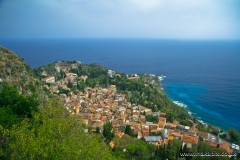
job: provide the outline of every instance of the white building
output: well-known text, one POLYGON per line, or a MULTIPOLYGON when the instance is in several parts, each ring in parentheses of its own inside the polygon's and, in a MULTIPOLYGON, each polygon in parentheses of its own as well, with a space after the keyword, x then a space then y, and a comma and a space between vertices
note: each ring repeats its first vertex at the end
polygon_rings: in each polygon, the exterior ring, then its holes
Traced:
POLYGON ((112 70, 108 70, 107 75, 109 77, 113 78, 113 76, 114 76, 116 72, 112 70))
POLYGON ((45 83, 54 83, 55 81, 55 77, 54 76, 51 76, 44 78, 41 80, 45 83))

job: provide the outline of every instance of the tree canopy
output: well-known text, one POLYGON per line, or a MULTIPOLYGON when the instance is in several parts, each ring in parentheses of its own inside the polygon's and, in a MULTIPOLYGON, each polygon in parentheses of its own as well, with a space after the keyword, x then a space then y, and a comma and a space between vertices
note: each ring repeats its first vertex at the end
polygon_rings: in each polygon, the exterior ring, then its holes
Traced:
POLYGON ((104 123, 103 130, 103 135, 105 139, 105 142, 108 144, 113 138, 114 137, 114 133, 112 131, 113 127, 111 123, 106 123, 105 125, 104 123))
POLYGON ((31 118, 33 113, 38 111, 38 107, 39 103, 36 97, 37 96, 31 95, 33 96, 25 96, 21 94, 19 94, 17 89, 13 87, 6 84, 4 84, 2 88, 0 90, 0 125, 4 126, 5 127, 9 127, 11 126, 18 121, 26 117, 29 118, 31 118))
POLYGON ((28 119, 25 119, 18 124, 14 125, 10 130, 3 129, 2 126, 0 129, 1 137, 5 143, 6 142, 5 146, 2 145, 0 152, 0 157, 4 159, 116 159, 112 155, 110 150, 108 146, 104 143, 98 135, 94 134, 86 134, 83 132, 83 128, 81 124, 76 120, 74 116, 69 116, 69 112, 56 100, 51 100, 48 104, 43 106, 38 113, 34 113, 32 120, 28 119))

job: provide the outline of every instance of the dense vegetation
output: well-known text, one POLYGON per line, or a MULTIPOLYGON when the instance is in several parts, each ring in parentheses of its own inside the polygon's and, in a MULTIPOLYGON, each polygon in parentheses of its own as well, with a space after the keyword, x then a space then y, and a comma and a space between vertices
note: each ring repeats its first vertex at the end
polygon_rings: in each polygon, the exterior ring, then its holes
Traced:
POLYGON ((141 140, 137 139, 135 139, 126 134, 125 134, 120 138, 116 136, 115 136, 113 140, 115 143, 115 145, 113 149, 113 154, 119 159, 141 159, 145 160, 146 159, 150 159, 154 156, 154 152, 156 148, 155 146, 151 144, 147 144, 147 143, 141 140))
POLYGON ((13 124, 15 124, 20 121, 24 118, 31 118, 33 113, 38 111, 38 106, 39 104, 37 100, 35 95, 32 95, 27 97, 21 94, 19 94, 17 89, 8 85, 4 84, 2 88, 0 90, 0 125, 6 128, 11 128, 13 124))
POLYGON ((236 144, 240 145, 240 135, 234 128, 230 128, 232 129, 229 129, 228 134, 229 134, 231 138, 230 139, 231 142, 236 144))
POLYGON ((53 99, 39 108, 37 100, 32 97, 26 97, 18 93, 15 88, 7 85, 4 85, 1 91, 0 107, 1 111, 0 138, 0 159, 115 159, 107 145, 102 141, 101 137, 95 134, 85 134, 83 131, 83 126, 76 120, 74 116, 70 116, 68 111, 63 106, 58 99, 53 99))

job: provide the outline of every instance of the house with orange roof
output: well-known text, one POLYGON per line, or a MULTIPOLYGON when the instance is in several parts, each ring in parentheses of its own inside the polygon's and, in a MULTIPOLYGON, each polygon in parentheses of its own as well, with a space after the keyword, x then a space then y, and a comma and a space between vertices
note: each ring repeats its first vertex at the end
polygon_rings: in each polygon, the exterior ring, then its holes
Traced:
POLYGON ((106 116, 102 116, 98 118, 98 120, 103 121, 105 121, 106 116))
POLYGON ((115 135, 121 138, 124 134, 123 132, 115 132, 115 135))
POLYGON ((186 143, 187 147, 188 148, 192 148, 193 146, 198 144, 198 138, 196 137, 185 135, 183 135, 181 139, 182 139, 183 143, 183 147, 186 143))
POLYGON ((158 130, 158 124, 151 124, 150 126, 149 124, 150 133, 153 134, 157 134, 158 130))
POLYGON ((114 148, 114 144, 115 145, 113 141, 112 140, 109 144, 111 148, 114 148))
POLYGON ((216 148, 217 148, 217 145, 219 144, 212 142, 208 141, 208 143, 211 147, 216 148))
POLYGON ((219 148, 226 150, 229 154, 233 153, 234 150, 231 148, 230 147, 230 143, 225 141, 224 143, 223 141, 223 143, 219 145, 219 148))
POLYGON ((164 128, 166 124, 166 118, 160 118, 158 122, 158 128, 160 129, 164 129, 164 128))
POLYGON ((174 136, 169 135, 168 138, 168 140, 173 140, 174 138, 174 136))
POLYGON ((142 128, 142 133, 143 137, 148 136, 149 136, 149 129, 145 128, 143 130, 142 128))
POLYGON ((167 145, 169 141, 168 139, 163 139, 163 144, 162 145, 164 145, 164 144, 167 145))
POLYGON ((145 122, 145 116, 143 115, 141 115, 139 119, 140 122, 145 122))

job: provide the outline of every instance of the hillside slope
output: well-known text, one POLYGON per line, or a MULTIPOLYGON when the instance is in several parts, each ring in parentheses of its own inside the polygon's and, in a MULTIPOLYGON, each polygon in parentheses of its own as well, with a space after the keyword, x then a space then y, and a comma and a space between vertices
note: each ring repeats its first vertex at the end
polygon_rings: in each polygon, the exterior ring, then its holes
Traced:
POLYGON ((31 68, 24 61, 24 59, 15 54, 9 50, 0 46, 0 77, 3 83, 6 83, 10 85, 15 86, 18 88, 19 93, 22 93, 26 95, 31 95, 41 88, 39 85, 39 79, 33 77, 33 74, 31 68))

